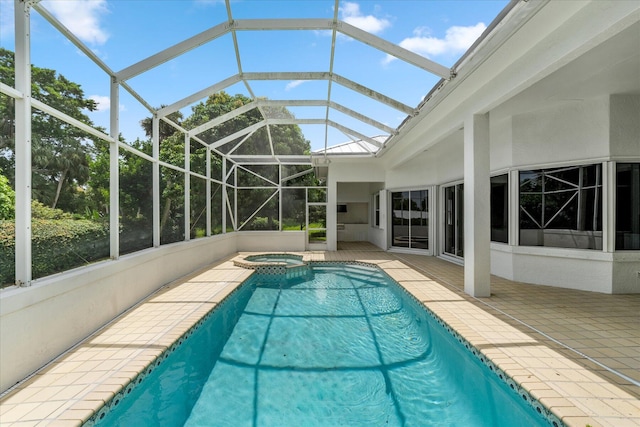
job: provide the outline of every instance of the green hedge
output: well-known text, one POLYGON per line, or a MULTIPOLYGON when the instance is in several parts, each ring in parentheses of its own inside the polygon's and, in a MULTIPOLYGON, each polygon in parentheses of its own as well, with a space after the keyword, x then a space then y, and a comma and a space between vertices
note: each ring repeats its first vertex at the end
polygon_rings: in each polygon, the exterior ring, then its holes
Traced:
MULTIPOLYGON (((107 224, 88 220, 58 219, 33 219, 32 221, 32 256, 33 260, 32 275, 34 279, 71 269, 109 256, 109 236, 107 224)), ((15 225, 13 221, 0 221, 0 284, 8 285, 14 283, 15 269, 15 225)))

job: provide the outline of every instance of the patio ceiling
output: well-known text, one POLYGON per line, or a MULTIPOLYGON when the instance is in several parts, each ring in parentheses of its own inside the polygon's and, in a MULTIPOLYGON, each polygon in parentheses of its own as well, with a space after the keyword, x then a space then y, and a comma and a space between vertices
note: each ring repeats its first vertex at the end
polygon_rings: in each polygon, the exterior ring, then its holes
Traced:
MULTIPOLYGON (((366 77, 379 69, 363 61, 357 71, 352 65, 341 66, 341 49, 345 43, 359 43, 367 50, 373 49, 380 56, 389 55, 401 61, 421 77, 406 84, 416 85, 416 91, 423 96, 435 82, 447 81, 455 76, 453 69, 440 64, 339 19, 339 0, 326 1, 326 10, 333 14, 316 18, 280 18, 266 19, 244 18, 235 10, 243 4, 225 0, 226 16, 221 22, 117 70, 110 66, 47 9, 46 2, 32 5, 37 11, 152 114, 217 152, 238 163, 275 162, 311 162, 308 156, 279 155, 274 152, 270 129, 280 125, 299 125, 307 138, 306 128, 320 128, 322 132, 315 132, 315 152, 324 155, 340 155, 341 150, 328 150, 331 146, 350 141, 359 145, 364 155, 375 156, 390 137, 397 134, 399 126, 404 125, 416 115, 421 100, 408 100, 386 87, 376 87, 376 79, 366 77), (202 59, 202 72, 212 73, 212 84, 194 89, 177 99, 162 96, 164 83, 152 87, 149 81, 163 82, 158 73, 167 71, 166 64, 194 54, 202 59), (183 112, 188 115, 188 109, 215 93, 225 90, 230 93, 241 91, 250 98, 251 102, 192 129, 183 129, 169 117, 172 113, 183 112), (216 140, 202 139, 202 133, 254 109, 258 109, 262 120, 232 134, 216 140), (314 34, 322 45, 311 62, 294 44, 287 46, 271 44, 270 34, 285 32, 293 42, 301 33, 314 34), (233 153, 263 127, 269 140, 269 151, 249 156, 240 156, 233 153), (307 91, 305 97, 277 98, 270 89, 272 84, 315 87, 312 95, 307 91), (272 61, 257 61, 251 57, 257 45, 260 50, 271 50, 272 61), (224 64, 211 65, 209 46, 214 46, 219 59, 224 56, 224 64), (283 107, 291 112, 289 116, 277 115, 283 107), (386 111, 382 116, 373 112, 386 111)), ((187 91, 190 87, 187 73, 182 80, 187 91)))

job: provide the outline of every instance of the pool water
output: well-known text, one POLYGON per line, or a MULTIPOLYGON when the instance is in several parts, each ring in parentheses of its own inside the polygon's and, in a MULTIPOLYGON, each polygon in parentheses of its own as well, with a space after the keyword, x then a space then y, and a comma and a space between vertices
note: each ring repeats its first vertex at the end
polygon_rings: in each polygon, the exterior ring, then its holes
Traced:
POLYGON ((414 300, 408 296, 380 270, 363 265, 314 265, 308 278, 275 280, 271 277, 254 275, 182 345, 101 421, 98 425, 198 426, 540 426, 549 424, 463 347, 414 300))

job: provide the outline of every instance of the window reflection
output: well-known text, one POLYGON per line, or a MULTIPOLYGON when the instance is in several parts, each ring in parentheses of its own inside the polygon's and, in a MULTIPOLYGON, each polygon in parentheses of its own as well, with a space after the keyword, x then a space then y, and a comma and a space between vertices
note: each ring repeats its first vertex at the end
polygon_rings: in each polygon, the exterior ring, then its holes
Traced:
POLYGON ((623 163, 617 164, 616 171, 617 182, 616 187, 616 250, 636 250, 640 249, 640 163, 623 163))
POLYGON ((584 249, 602 249, 602 189, 601 164, 584 166, 576 166, 520 172, 520 245, 533 246, 562 247, 584 249))

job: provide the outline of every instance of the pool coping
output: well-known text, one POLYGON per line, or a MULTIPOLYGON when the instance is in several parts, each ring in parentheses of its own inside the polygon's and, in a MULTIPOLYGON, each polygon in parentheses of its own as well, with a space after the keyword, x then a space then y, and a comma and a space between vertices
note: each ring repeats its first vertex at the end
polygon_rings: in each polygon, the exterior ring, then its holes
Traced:
MULTIPOLYGON (((355 265, 375 269, 381 272, 409 297, 411 298, 455 340, 463 346, 468 354, 481 362, 485 366, 514 393, 514 398, 521 397, 527 404, 553 427, 566 427, 565 423, 560 420, 554 413, 520 385, 504 371, 424 304, 412 293, 389 275, 385 270, 374 263, 358 261, 305 261, 303 266, 308 268, 316 266, 332 266, 355 265)), ((88 427, 99 426, 102 419, 119 404, 120 400, 124 398, 158 367, 200 327, 218 310, 223 307, 230 297, 238 291, 253 275, 253 274, 227 294, 223 300, 212 308, 154 361, 141 373, 120 391, 91 418, 84 423, 81 427, 88 427)), ((283 267, 281 262, 247 262, 245 258, 241 261, 233 259, 234 265, 253 270, 255 274, 271 277, 277 276, 277 279, 297 277, 297 268, 291 267, 303 267, 298 265, 283 267)), ((277 254, 263 254, 267 255, 279 255, 277 254)))
MULTIPOLYGON (((198 282, 199 286, 219 285, 209 300, 196 307, 170 330, 145 347, 136 356, 113 368, 101 378, 92 380, 78 394, 63 401, 58 400, 58 408, 52 409, 54 401, 47 408, 48 413, 28 400, 56 380, 51 367, 61 361, 55 361, 0 398, 0 407, 4 425, 11 425, 11 418, 6 418, 8 401, 14 400, 13 405, 32 405, 31 424, 17 418, 14 425, 35 425, 42 421, 51 425, 90 425, 109 408, 109 403, 117 401, 128 390, 128 386, 141 380, 141 376, 148 374, 194 330, 246 280, 251 276, 254 270, 229 265, 242 254, 222 260, 162 288, 138 306, 143 306, 157 296, 188 285, 191 278, 210 273, 214 275, 226 263, 226 271, 232 271, 232 278, 198 282), (40 387, 34 387, 35 380, 40 381, 40 387)), ((499 314, 491 313, 489 309, 472 305, 473 298, 461 292, 450 289, 416 269, 403 263, 391 254, 385 254, 382 258, 358 262, 358 256, 347 259, 326 260, 324 252, 286 252, 290 254, 302 255, 306 261, 330 264, 340 263, 359 264, 378 267, 396 282, 464 345, 468 344, 471 352, 476 351, 476 357, 491 361, 495 370, 509 377, 512 382, 509 386, 528 393, 527 400, 538 403, 548 410, 548 414, 567 426, 606 425, 608 415, 605 410, 602 415, 588 415, 571 402, 571 396, 563 396, 546 383, 549 379, 540 374, 541 369, 530 369, 520 360, 493 346, 483 333, 463 319, 461 315, 447 306, 446 299, 470 303, 471 310, 503 327, 509 323, 507 319, 500 319, 499 314)), ((537 336, 535 342, 548 351, 554 351, 555 344, 537 336)), ((117 324, 138 307, 136 306, 107 325, 117 324)), ((629 419, 628 425, 640 425, 640 412, 629 419)), ((82 345, 90 345, 92 339, 100 336, 102 330, 83 341, 82 345)), ((57 387, 58 399, 68 391, 64 388, 57 387)), ((65 374, 73 375, 73 369, 69 368, 65 374)))
MULTIPOLYGON (((455 340, 464 347, 465 351, 479 361, 514 393, 513 398, 520 397, 536 412, 553 427, 566 427, 559 417, 532 395, 497 365, 422 302, 410 291, 392 277, 376 263, 357 261, 305 260, 304 265, 287 266, 283 269, 282 263, 276 261, 272 262, 248 262, 244 259, 238 262, 237 257, 233 260, 234 265, 251 270, 256 274, 280 279, 298 277, 297 268, 290 267, 306 267, 307 271, 314 266, 333 266, 355 265, 375 269, 381 272, 409 297, 411 298, 455 340)), ((144 380, 157 368, 218 310, 225 306, 229 299, 254 275, 252 274, 225 295, 224 299, 214 306, 170 346, 160 354, 139 374, 121 389, 90 418, 83 423, 81 427, 101 426, 101 420, 138 386, 143 384, 144 380)))

